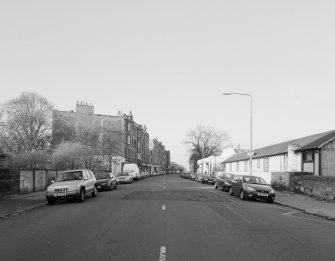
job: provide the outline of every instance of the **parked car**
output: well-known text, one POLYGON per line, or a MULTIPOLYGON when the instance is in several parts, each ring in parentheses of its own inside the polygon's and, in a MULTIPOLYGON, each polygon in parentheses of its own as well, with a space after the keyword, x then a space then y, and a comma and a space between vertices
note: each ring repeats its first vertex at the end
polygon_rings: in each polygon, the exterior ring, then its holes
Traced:
POLYGON ((232 181, 235 176, 234 174, 226 173, 219 173, 217 177, 214 185, 215 189, 221 189, 222 191, 226 190, 229 191, 231 186, 232 181))
POLYGON ((129 184, 133 182, 133 178, 131 174, 128 172, 119 172, 117 176, 117 179, 118 183, 127 183, 129 184))
POLYGON ((105 172, 107 173, 99 173, 95 174, 95 175, 97 182, 97 189, 107 189, 111 191, 114 187, 115 190, 117 187, 117 182, 118 184, 116 177, 111 173, 105 172))
POLYGON ((275 192, 272 187, 268 184, 267 184, 263 178, 255 176, 248 175, 246 176, 241 176, 239 175, 234 178, 230 189, 229 192, 230 195, 234 195, 234 194, 239 196, 241 200, 248 199, 259 199, 264 200, 270 203, 274 202, 275 196, 275 192))
POLYGON ((79 169, 77 170, 72 170, 60 172, 50 186, 47 187, 46 194, 46 198, 49 205, 53 205, 57 200, 70 199, 77 198, 79 202, 83 202, 88 194, 90 194, 94 197, 96 197, 98 193, 97 188, 97 183, 96 179, 94 175, 90 170, 86 169, 79 169))
POLYGON ((189 180, 190 179, 191 180, 195 180, 196 175, 194 174, 196 173, 191 173, 190 176, 189 180))
POLYGON ((134 163, 126 163, 128 164, 124 164, 123 169, 124 172, 129 172, 132 177, 132 179, 137 181, 140 180, 140 173, 138 165, 134 163))
POLYGON ((181 175, 181 177, 186 179, 190 179, 190 175, 191 177, 190 173, 186 172, 183 172, 181 175))
POLYGON ((207 174, 203 175, 203 176, 201 180, 202 185, 203 184, 205 183, 210 184, 214 184, 215 182, 215 177, 210 174, 207 174))

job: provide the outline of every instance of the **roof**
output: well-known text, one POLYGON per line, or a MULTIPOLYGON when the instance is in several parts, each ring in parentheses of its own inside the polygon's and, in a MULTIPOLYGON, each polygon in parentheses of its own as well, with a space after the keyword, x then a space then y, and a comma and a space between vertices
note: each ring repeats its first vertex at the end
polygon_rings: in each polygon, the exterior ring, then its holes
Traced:
MULTIPOLYGON (((288 141, 268 146, 253 150, 254 154, 253 158, 260 158, 285 154, 288 152, 288 145, 297 145, 298 147, 297 151, 302 151, 320 148, 321 147, 330 140, 335 138, 335 130, 325 132, 308 136, 301 138, 288 141)), ((249 160, 249 152, 242 153, 236 154, 229 158, 224 161, 225 163, 245 160, 249 160)))

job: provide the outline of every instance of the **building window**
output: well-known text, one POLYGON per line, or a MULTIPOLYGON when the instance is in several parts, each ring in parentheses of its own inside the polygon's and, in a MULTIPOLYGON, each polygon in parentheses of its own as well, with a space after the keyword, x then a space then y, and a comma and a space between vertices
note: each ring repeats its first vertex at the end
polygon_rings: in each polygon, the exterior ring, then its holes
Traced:
POLYGON ((236 162, 236 170, 238 173, 239 169, 239 162, 236 162))
POLYGON ((244 171, 247 172, 248 170, 248 161, 244 161, 244 171))
POLYGON ((260 166, 260 159, 257 159, 257 167, 259 170, 260 166))
POLYGON ((103 140, 103 133, 99 133, 99 142, 102 142, 103 140))
POLYGON ((130 145, 130 136, 128 134, 127 139, 127 144, 130 145))
POLYGON ((268 172, 269 170, 269 158, 264 158, 263 161, 263 166, 264 172, 268 172))
POLYGON ((100 119, 100 126, 103 127, 104 121, 104 119, 100 119))
POLYGON ((310 151, 306 152, 303 152, 303 161, 306 162, 312 162, 313 160, 313 153, 310 151))
POLYGON ((130 131, 130 123, 128 121, 128 131, 130 131))

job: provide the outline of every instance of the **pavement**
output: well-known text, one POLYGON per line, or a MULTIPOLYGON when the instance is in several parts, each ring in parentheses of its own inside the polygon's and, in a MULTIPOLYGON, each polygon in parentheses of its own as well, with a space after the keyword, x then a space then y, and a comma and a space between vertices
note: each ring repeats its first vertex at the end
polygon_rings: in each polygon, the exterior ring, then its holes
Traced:
POLYGON ((306 213, 325 218, 335 221, 335 203, 318 200, 316 198, 290 192, 276 192, 275 203, 293 208, 302 211, 306 213))
MULTIPOLYGON (((304 212, 305 213, 310 214, 321 217, 331 220, 335 221, 335 203, 329 203, 325 201, 321 201, 309 196, 302 195, 289 192, 278 192, 277 190, 274 204, 275 203, 281 205, 290 207, 304 212)), ((2 197, 0 195, 0 221, 16 215, 21 214, 34 209, 46 206, 47 202, 45 196, 45 191, 40 191, 42 192, 37 192, 25 194, 19 194, 2 197)))
POLYGON ((42 192, 37 192, 25 194, 18 194, 6 196, 0 196, 0 221, 1 221, 10 217, 13 216, 24 213, 31 210, 47 205, 47 202, 45 196, 45 191, 40 191, 42 192))

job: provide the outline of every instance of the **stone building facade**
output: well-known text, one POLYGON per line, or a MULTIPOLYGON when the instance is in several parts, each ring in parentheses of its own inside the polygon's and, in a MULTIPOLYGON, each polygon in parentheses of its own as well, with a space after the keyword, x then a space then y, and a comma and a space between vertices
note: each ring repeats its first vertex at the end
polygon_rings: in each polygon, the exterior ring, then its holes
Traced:
MULTIPOLYGON (((122 164, 129 163, 137 163, 141 172, 150 172, 149 137, 146 127, 136 123, 131 112, 127 115, 120 112, 115 116, 109 115, 94 114, 94 106, 83 102, 77 102, 76 107, 76 111, 64 111, 54 110, 52 114, 52 135, 53 147, 64 141, 69 141, 82 136, 86 138, 89 131, 91 139, 98 140, 103 144, 113 143, 113 146, 107 151, 111 152, 117 156, 117 161, 122 164)), ((84 139, 84 142, 90 143, 90 140, 84 139)))
POLYGON ((154 139, 150 139, 149 147, 150 151, 150 153, 151 173, 156 172, 156 173, 165 172, 170 164, 170 151, 166 150, 164 145, 156 138, 154 139))

